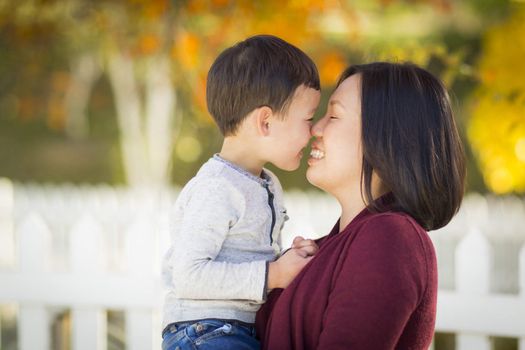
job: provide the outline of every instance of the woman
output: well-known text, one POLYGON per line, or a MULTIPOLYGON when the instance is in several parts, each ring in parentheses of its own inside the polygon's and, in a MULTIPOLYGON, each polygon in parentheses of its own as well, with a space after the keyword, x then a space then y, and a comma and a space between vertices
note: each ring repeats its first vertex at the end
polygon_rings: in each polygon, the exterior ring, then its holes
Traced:
POLYGON ((427 349, 432 339, 436 315, 437 273, 435 252, 426 230, 433 230, 446 225, 458 210, 463 196, 465 169, 462 146, 453 118, 446 90, 436 78, 426 71, 411 64, 374 63, 349 67, 341 76, 337 88, 330 98, 326 115, 311 128, 314 139, 307 175, 309 182, 334 196, 342 206, 341 216, 329 235, 317 241, 320 249, 312 260, 285 290, 274 290, 257 316, 257 329, 264 349, 427 349))

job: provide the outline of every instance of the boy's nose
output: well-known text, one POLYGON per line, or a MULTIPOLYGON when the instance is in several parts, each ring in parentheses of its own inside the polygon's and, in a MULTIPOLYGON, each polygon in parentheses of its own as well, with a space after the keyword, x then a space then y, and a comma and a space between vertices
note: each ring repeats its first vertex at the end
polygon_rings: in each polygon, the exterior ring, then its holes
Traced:
POLYGON ((317 137, 321 137, 322 135, 322 130, 321 123, 322 119, 318 121, 310 127, 310 132, 312 136, 317 137))

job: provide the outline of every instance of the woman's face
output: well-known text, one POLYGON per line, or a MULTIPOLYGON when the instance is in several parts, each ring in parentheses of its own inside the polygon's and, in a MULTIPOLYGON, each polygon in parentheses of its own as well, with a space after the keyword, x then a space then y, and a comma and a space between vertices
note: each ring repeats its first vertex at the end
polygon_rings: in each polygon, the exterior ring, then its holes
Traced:
POLYGON ((312 127, 311 132, 315 138, 312 144, 312 150, 308 162, 307 178, 310 183, 330 193, 335 194, 342 191, 360 189, 360 183, 362 163, 361 130, 361 118, 360 75, 356 74, 344 80, 330 97, 326 114, 312 127))

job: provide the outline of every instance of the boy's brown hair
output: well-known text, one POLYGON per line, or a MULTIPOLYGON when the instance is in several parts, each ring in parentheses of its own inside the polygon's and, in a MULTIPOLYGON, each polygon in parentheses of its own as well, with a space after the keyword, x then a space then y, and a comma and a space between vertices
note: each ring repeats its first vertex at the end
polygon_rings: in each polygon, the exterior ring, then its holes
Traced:
POLYGON ((257 35, 240 42, 222 52, 216 59, 208 72, 206 93, 208 109, 224 136, 234 135, 238 127, 246 116, 255 109, 264 106, 269 106, 275 113, 285 114, 288 106, 297 88, 301 85, 320 90, 319 74, 313 61, 302 51, 296 47, 277 37, 269 35, 257 35))

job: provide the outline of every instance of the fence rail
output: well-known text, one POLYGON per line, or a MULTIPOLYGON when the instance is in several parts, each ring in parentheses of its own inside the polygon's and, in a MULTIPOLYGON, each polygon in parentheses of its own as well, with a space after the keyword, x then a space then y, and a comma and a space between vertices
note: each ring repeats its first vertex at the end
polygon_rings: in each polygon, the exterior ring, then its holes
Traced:
MULTIPOLYGON (((107 349, 107 325, 106 310, 123 310, 125 322, 125 343, 127 349, 160 349, 160 311, 163 299, 160 277, 160 260, 169 243, 169 207, 177 194, 176 190, 161 192, 100 187, 16 185, 0 180, 0 304, 18 304, 17 327, 19 349, 50 349, 52 345, 53 310, 70 309, 70 343, 73 350, 107 349)), ((518 198, 496 198, 469 194, 460 212, 448 226, 431 234, 438 256, 440 285, 436 331, 456 333, 456 349, 492 349, 490 336, 517 337, 520 350, 525 350, 525 204, 518 198)), ((295 234, 317 237, 328 232, 338 216, 338 206, 330 197, 314 192, 287 192, 285 198, 291 220, 285 226, 284 245, 288 245, 295 234)))

